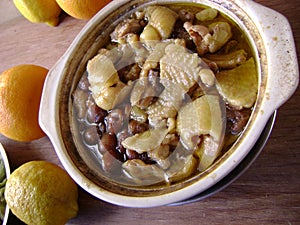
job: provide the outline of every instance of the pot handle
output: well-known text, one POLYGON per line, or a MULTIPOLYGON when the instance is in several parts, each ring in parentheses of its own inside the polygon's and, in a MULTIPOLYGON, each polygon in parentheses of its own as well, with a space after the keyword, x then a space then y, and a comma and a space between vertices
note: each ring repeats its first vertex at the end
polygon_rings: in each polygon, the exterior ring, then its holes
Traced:
POLYGON ((260 57, 266 57, 267 69, 267 74, 268 74, 266 90, 264 100, 267 101, 269 106, 273 107, 273 111, 279 107, 289 99, 295 91, 299 82, 299 70, 295 44, 291 27, 286 17, 276 11, 261 5, 252 1, 244 1, 244 2, 250 10, 246 12, 251 16, 251 18, 258 28, 265 47, 266 55, 260 57))
MULTIPOLYGON (((58 101, 56 93, 59 88, 61 82, 60 81, 60 76, 57 76, 63 72, 65 63, 65 57, 63 57, 53 66, 55 67, 51 68, 45 80, 41 99, 40 103, 39 114, 39 124, 41 128, 47 135, 50 139, 54 139, 53 134, 56 134, 59 130, 60 129, 56 129, 55 125, 56 123, 52 121, 58 121, 58 101)), ((58 134, 57 137, 59 136, 58 134)))

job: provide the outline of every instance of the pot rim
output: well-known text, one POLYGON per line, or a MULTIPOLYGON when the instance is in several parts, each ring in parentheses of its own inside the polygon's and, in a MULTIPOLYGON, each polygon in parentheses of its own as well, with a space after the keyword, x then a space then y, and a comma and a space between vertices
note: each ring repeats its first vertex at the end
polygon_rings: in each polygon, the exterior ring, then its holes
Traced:
MULTIPOLYGON (((119 1, 113 1, 104 8, 94 17, 90 20, 78 35, 64 55, 54 67, 50 71, 46 79, 42 97, 39 118, 40 125, 50 139, 62 164, 70 175, 83 189, 102 200, 119 205, 131 207, 150 207, 168 204, 181 201, 189 198, 211 187, 223 178, 242 161, 252 148, 263 130, 272 113, 292 95, 298 84, 299 75, 295 49, 293 38, 289 24, 285 17, 274 11, 249 0, 245 1, 236 1, 230 0, 226 1, 214 0, 193 0, 192 2, 211 6, 216 8, 227 15, 237 23, 247 34, 252 46, 256 49, 255 56, 258 63, 260 74, 260 86, 257 101, 253 112, 244 134, 240 137, 239 144, 235 145, 216 162, 200 180, 174 192, 155 196, 141 197, 120 195, 101 188, 94 183, 87 179, 80 169, 75 166, 65 147, 60 126, 59 109, 60 99, 60 91, 62 87, 63 76, 68 72, 66 66, 76 54, 76 49, 84 43, 85 39, 85 35, 92 31, 100 21, 116 9, 122 6, 130 0, 121 0, 119 1), (289 57, 285 58, 281 55, 275 58, 271 57, 279 51, 285 49, 289 57), (278 38, 278 42, 274 43, 274 34, 278 38), (287 83, 282 82, 282 78, 289 79, 287 83), (273 20, 280 21, 280 28, 273 20), (254 42, 253 35, 257 38, 258 42, 254 42), (283 27, 286 33, 279 32, 283 27), (50 122, 49 117, 55 119, 50 122)), ((190 2, 192 1, 185 0, 175 0, 171 1, 152 1, 153 4, 160 3, 190 2)))

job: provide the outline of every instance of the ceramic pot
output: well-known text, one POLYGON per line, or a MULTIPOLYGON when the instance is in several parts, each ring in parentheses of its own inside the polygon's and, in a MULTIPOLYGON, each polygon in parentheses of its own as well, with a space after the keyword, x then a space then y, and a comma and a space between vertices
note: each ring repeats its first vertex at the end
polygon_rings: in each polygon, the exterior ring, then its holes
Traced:
POLYGON ((286 18, 277 12, 249 0, 195 0, 151 1, 147 0, 139 1, 119 0, 112 2, 100 11, 96 16, 91 19, 78 35, 64 55, 50 71, 46 79, 41 102, 39 122, 42 128, 50 139, 62 164, 74 180, 85 190, 100 199, 115 204, 130 207, 150 207, 164 205, 182 201, 202 193, 215 185, 236 168, 249 153, 261 135, 270 117, 278 107, 288 100, 295 90, 298 84, 299 73, 294 42, 291 28, 286 18), (124 14, 150 4, 183 3, 191 3, 214 7, 235 22, 248 38, 254 51, 254 56, 258 67, 259 83, 257 100, 249 121, 243 133, 229 150, 204 172, 193 178, 168 187, 146 188, 133 187, 119 184, 105 177, 99 169, 99 163, 82 149, 77 147, 72 122, 72 106, 71 96, 86 68, 87 63, 105 43, 115 24, 121 21, 124 14))

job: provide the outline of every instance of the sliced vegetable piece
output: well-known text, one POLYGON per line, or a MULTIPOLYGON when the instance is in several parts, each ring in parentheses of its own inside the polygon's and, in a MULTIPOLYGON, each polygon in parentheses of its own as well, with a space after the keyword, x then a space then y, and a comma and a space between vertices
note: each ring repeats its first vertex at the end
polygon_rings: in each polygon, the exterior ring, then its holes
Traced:
POLYGON ((231 70, 226 70, 222 71, 216 75, 217 83, 217 88, 219 92, 228 103, 232 106, 238 109, 247 108, 252 107, 255 102, 257 97, 258 85, 258 80, 255 63, 253 58, 251 58, 238 67, 231 70))
POLYGON ((133 106, 130 113, 130 118, 137 121, 141 123, 145 123, 147 120, 147 114, 140 108, 136 106, 133 106))
POLYGON ((196 158, 192 155, 187 155, 189 156, 182 156, 172 163, 171 167, 167 172, 168 181, 171 182, 175 182, 186 178, 190 176, 194 173, 197 168, 198 162, 196 158))
POLYGON ((211 69, 207 69, 205 68, 200 70, 199 75, 201 79, 201 80, 206 86, 210 87, 214 85, 215 81, 215 76, 212 70, 211 69))
POLYGON ((155 184, 161 182, 165 180, 164 175, 165 177, 165 172, 156 165, 152 164, 151 165, 147 164, 145 164, 142 160, 138 159, 132 159, 134 160, 129 160, 122 164, 122 167, 126 172, 129 176, 129 178, 133 179, 137 184, 142 185, 148 185, 155 184))
POLYGON ((130 100, 132 106, 138 105, 137 106, 141 107, 139 103, 140 103, 140 101, 146 98, 150 98, 155 97, 155 93, 153 89, 149 88, 150 85, 149 84, 148 80, 145 78, 140 78, 134 82, 134 86, 131 93, 130 100))
POLYGON ((209 135, 221 146, 223 139, 225 127, 225 120, 222 119, 225 118, 225 111, 221 105, 220 100, 218 96, 210 95, 204 95, 189 103, 182 107, 178 114, 177 123, 177 129, 180 136, 180 140, 183 145, 186 149, 193 150, 197 148, 198 143, 195 143, 195 137, 199 137, 203 135, 209 135))
POLYGON ((152 150, 147 153, 148 157, 155 161, 158 165, 161 168, 165 170, 166 169, 170 167, 170 161, 168 158, 168 157, 170 153, 170 149, 169 145, 163 144, 157 148, 152 150))
POLYGON ((168 132, 168 128, 162 128, 160 129, 151 129, 146 131, 142 133, 134 134, 136 135, 126 138, 122 143, 122 144, 125 148, 133 150, 139 153, 147 152, 160 146, 161 144, 168 132))

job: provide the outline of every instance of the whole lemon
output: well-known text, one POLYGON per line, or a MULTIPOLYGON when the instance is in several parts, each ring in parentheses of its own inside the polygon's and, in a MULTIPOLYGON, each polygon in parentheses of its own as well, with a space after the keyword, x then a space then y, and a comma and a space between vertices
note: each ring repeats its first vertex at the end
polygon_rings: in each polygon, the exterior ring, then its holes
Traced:
POLYGON ((4 195, 7 203, 13 214, 17 216, 21 220, 27 224, 34 225, 63 225, 70 219, 76 216, 78 212, 78 189, 76 184, 64 170, 58 166, 52 163, 44 161, 31 161, 22 165, 13 172, 8 178, 4 195))
POLYGON ((113 0, 79 0, 56 0, 58 4, 61 8, 62 9, 71 16, 75 18, 80 19, 87 20, 91 18, 102 8, 107 4, 113 0))
POLYGON ((59 16, 61 12, 61 8, 58 5, 55 0, 15 0, 13 1, 16 7, 25 18, 34 23, 45 23, 48 25, 52 26, 56 26, 59 22, 59 16))
POLYGON ((1 73, 0 78, 0 133, 11 139, 19 141, 31 141, 42 137, 45 135, 39 126, 38 119, 39 108, 44 81, 49 70, 40 66, 28 64, 15 66, 1 73))

